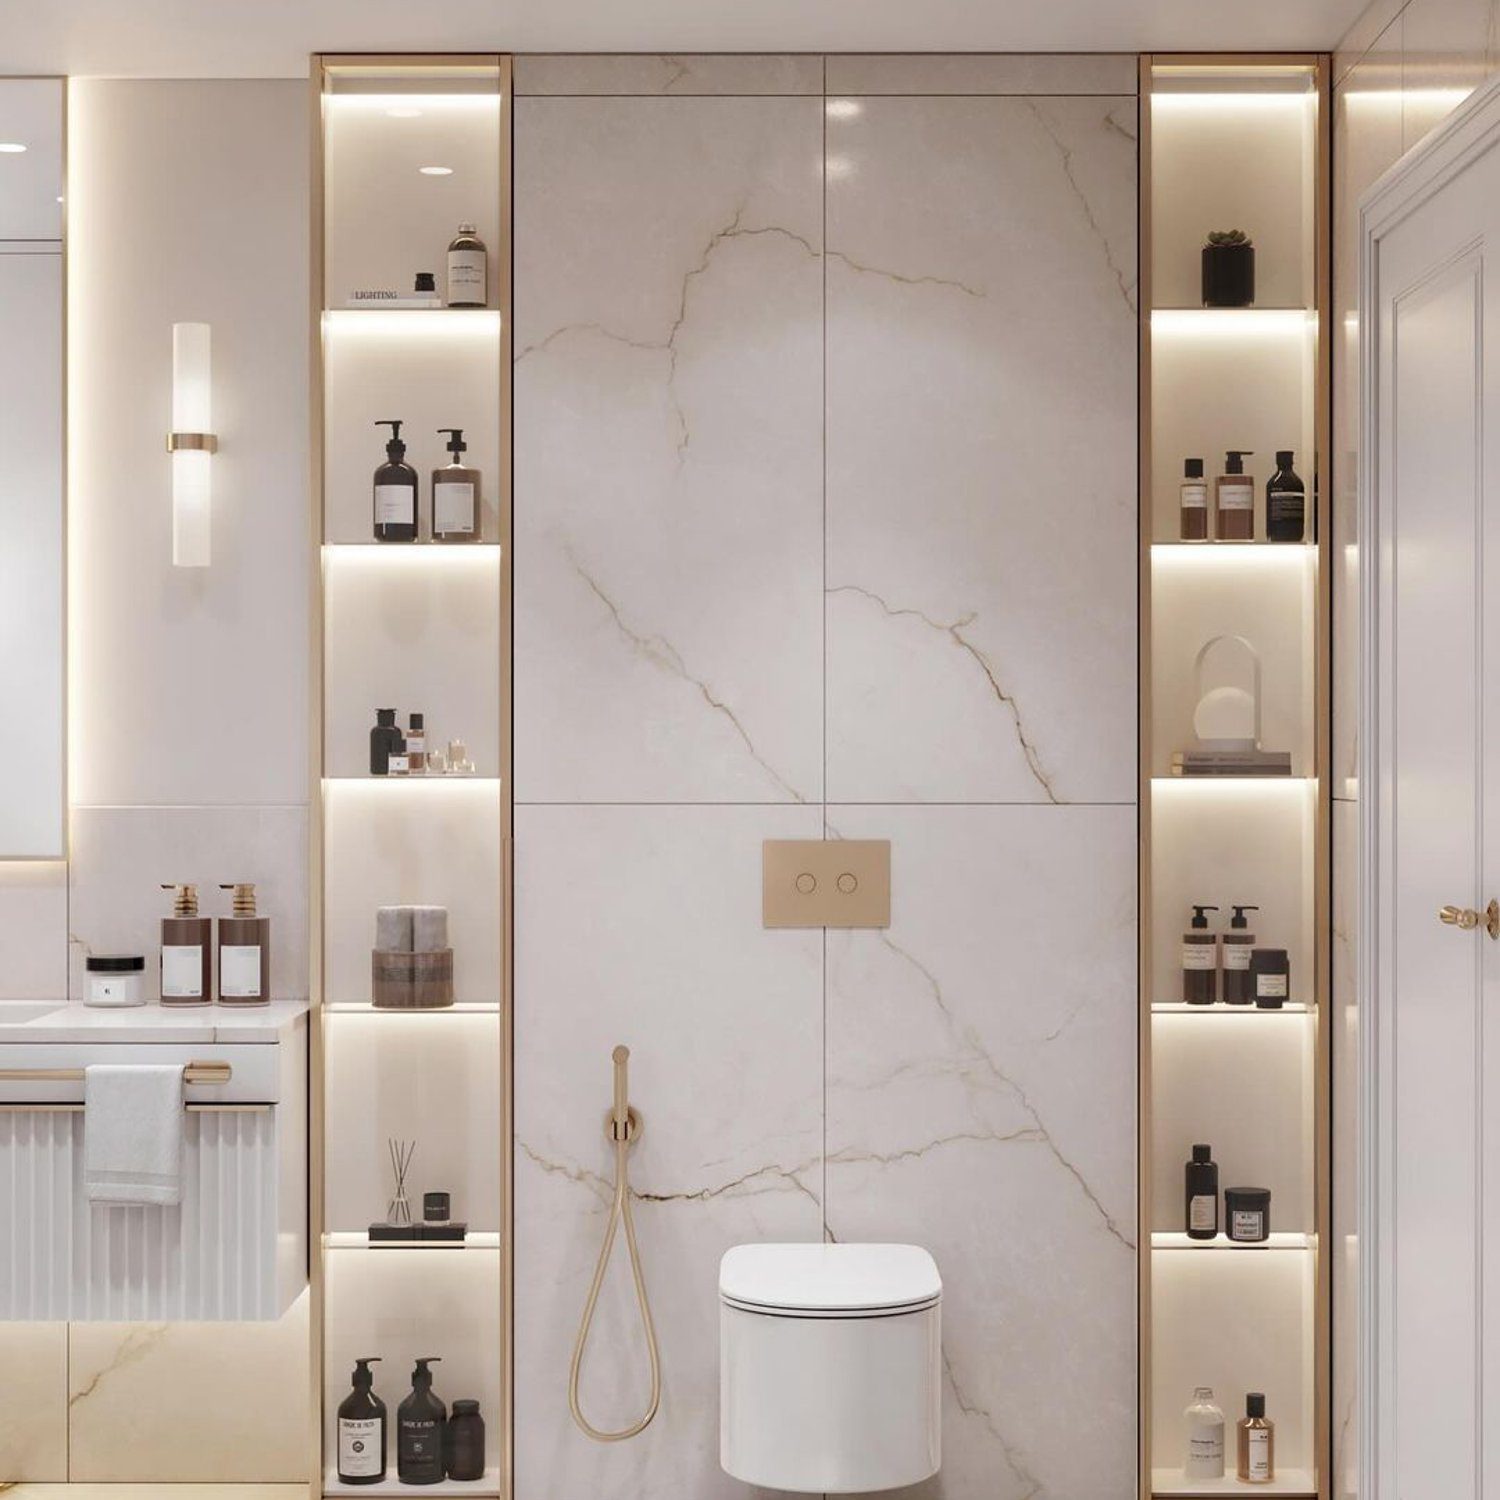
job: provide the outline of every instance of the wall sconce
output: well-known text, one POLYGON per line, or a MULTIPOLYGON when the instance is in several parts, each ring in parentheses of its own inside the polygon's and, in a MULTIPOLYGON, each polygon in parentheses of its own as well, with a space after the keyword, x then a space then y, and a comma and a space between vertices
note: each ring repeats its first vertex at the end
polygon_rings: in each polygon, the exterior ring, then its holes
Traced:
POLYGON ((166 440, 172 463, 173 565, 180 567, 206 567, 210 561, 211 498, 211 455, 217 450, 217 439, 211 431, 211 328, 206 323, 175 323, 173 329, 172 429, 166 440))

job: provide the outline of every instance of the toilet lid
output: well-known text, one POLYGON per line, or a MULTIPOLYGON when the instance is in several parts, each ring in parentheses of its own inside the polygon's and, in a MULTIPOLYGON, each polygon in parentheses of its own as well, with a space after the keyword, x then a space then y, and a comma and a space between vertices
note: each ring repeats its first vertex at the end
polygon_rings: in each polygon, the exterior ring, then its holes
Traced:
POLYGON ((923 1248, 906 1244, 797 1243, 789 1244, 749 1244, 732 1247, 720 1261, 720 1298, 736 1306, 797 1315, 825 1313, 833 1316, 901 1310, 914 1311, 937 1302, 942 1292, 941 1280, 933 1257, 923 1248))

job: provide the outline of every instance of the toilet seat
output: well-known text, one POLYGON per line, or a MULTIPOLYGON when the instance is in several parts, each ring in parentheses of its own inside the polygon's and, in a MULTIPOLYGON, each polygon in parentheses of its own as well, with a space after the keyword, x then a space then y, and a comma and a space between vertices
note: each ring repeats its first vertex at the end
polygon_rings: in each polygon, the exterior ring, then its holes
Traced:
POLYGON ((942 1283, 934 1260, 923 1247, 900 1244, 842 1244, 794 1243, 741 1245, 728 1251, 721 1262, 719 1293, 724 1305, 767 1316, 832 1319, 901 1316, 932 1307, 941 1299, 942 1283))

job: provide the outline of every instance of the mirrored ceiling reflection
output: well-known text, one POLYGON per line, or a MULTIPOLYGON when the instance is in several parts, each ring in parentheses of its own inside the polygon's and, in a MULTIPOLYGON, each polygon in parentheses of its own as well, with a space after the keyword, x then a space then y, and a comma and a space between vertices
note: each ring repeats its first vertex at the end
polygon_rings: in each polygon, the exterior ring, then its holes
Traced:
POLYGON ((45 78, 0 78, 0 240, 57 240, 62 237, 63 205, 59 199, 63 191, 64 114, 61 106, 62 80, 45 78))

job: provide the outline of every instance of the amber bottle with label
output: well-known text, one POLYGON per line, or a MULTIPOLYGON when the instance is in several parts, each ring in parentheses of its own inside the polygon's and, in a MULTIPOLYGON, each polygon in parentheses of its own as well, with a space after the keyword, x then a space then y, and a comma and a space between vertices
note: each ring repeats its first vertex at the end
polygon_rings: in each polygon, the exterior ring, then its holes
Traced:
POLYGON ((477 469, 463 464, 460 456, 466 451, 462 429, 437 429, 448 435, 447 450, 452 456, 448 464, 432 471, 431 506, 431 536, 435 543, 476 543, 482 540, 481 475, 477 469))
POLYGON ((172 916, 164 917, 161 924, 160 997, 162 1006, 193 1006, 210 1004, 212 999, 211 966, 211 920, 198 914, 197 887, 193 884, 164 884, 161 889, 175 892, 172 916))
POLYGON ((1190 1005, 1213 1005, 1217 997, 1219 941, 1218 935, 1209 931, 1207 912, 1218 911, 1219 907, 1195 904, 1189 929, 1182 937, 1183 1001, 1190 1005))
POLYGON ((1204 477, 1204 461, 1200 458, 1187 458, 1184 462, 1184 477, 1180 486, 1180 539, 1187 542, 1206 542, 1210 537, 1207 482, 1204 477))
POLYGON ((1269 1484, 1275 1480, 1274 1446, 1275 1439, 1274 1424, 1265 1417, 1265 1397, 1263 1393, 1249 1392, 1246 1398, 1246 1415, 1237 1425, 1237 1471, 1240 1482, 1251 1484, 1269 1484))
POLYGON ((1243 459, 1251 454, 1252 450, 1227 450, 1224 473, 1217 477, 1215 483, 1216 539, 1222 541, 1252 541, 1255 535, 1255 490, 1252 478, 1244 472, 1243 459))
POLYGON ((418 535, 418 477, 415 469, 405 462, 406 446, 401 437, 401 420, 386 419, 374 423, 392 428, 392 436, 386 445, 387 461, 375 470, 373 478, 373 536, 378 542, 414 542, 418 535))
POLYGON ((268 917, 257 915, 255 889, 252 883, 221 884, 221 889, 233 891, 233 915, 218 919, 218 949, 219 1003, 228 1006, 266 1005, 270 1000, 269 953, 270 922, 268 917))
POLYGON ((1255 934, 1250 931, 1246 912, 1260 910, 1256 905, 1239 904, 1231 907, 1232 915, 1228 930, 1222 935, 1222 998, 1224 1003, 1231 1005, 1250 1005, 1254 999, 1254 988, 1250 971, 1252 951, 1256 941, 1255 934))

